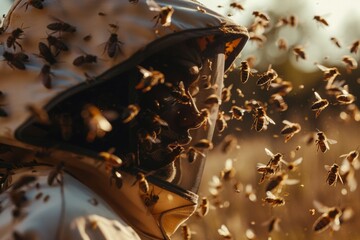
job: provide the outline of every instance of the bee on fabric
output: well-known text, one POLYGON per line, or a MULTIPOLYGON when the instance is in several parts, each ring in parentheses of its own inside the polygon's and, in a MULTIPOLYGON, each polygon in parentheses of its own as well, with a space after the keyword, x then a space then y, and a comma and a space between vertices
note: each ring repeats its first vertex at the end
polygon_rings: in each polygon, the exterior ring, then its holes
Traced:
POLYGON ((21 50, 23 50, 22 45, 17 41, 23 38, 20 38, 23 36, 24 30, 21 28, 16 28, 16 29, 12 31, 10 36, 9 36, 6 41, 6 45, 8 48, 12 48, 11 47, 15 50, 16 50, 16 46, 20 47, 21 50))
POLYGON ((25 70, 26 68, 25 62, 29 62, 29 58, 26 54, 21 52, 17 53, 11 53, 7 51, 3 51, 3 56, 7 63, 11 68, 16 68, 20 70, 25 70))

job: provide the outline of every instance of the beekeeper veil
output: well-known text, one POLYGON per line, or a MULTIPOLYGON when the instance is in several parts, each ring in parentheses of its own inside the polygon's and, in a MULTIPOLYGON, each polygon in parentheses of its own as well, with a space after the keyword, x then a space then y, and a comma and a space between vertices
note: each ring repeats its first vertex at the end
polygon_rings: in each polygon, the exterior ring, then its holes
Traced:
MULTIPOLYGON (((89 0, 72 1, 68 0, 17 1, 9 13, 1 30, 0 40, 3 44, 0 50, 3 60, 0 64, 2 74, 0 81, 1 99, 0 140, 4 143, 32 149, 46 148, 61 153, 58 157, 79 180, 99 191, 136 230, 151 238, 162 238, 170 236, 176 229, 196 208, 197 194, 207 151, 212 148, 211 140, 219 105, 224 73, 231 65, 243 47, 248 38, 246 30, 194 1, 172 1, 170 5, 167 1, 89 0), (121 175, 122 180, 115 186, 105 187, 99 182, 108 182, 109 178, 116 182, 121 175), (137 186, 145 178, 150 184, 149 188, 139 190, 137 186), (146 215, 150 220, 144 223, 141 214, 146 215), (66 157, 65 153, 70 153, 77 158, 66 157), (89 179, 92 174, 99 179, 89 179)), ((46 162, 51 164, 54 160, 50 157, 46 162)))

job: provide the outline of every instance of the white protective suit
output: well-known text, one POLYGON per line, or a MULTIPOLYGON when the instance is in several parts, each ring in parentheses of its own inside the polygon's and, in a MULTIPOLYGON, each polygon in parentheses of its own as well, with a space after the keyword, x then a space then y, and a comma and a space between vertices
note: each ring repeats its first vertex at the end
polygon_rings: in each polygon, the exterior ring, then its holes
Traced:
POLYGON ((201 150, 207 148, 205 139, 211 139, 220 102, 212 102, 220 96, 224 70, 228 69, 243 47, 248 38, 246 29, 208 9, 195 1, 185 0, 164 1, 160 0, 17 0, 8 13, 0 30, 0 108, 0 239, 169 239, 179 226, 197 209, 197 194, 205 159, 201 150), (193 144, 200 141, 197 147, 198 157, 190 161, 187 153, 193 144))

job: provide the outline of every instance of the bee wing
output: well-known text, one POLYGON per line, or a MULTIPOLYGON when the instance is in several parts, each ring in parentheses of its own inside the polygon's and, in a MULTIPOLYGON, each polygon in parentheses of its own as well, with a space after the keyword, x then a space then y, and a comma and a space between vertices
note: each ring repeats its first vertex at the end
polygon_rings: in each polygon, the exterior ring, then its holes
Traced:
POLYGON ((324 71, 328 71, 329 69, 329 68, 324 66, 320 64, 316 64, 316 65, 320 70, 324 72, 324 71))
POLYGON ((332 221, 330 225, 333 231, 339 231, 340 229, 340 220, 339 216, 336 216, 333 222, 332 221))
POLYGON ((341 165, 340 168, 341 173, 348 173, 346 172, 350 171, 351 167, 350 163, 346 160, 344 160, 341 165))
POLYGON ((282 123, 286 125, 292 125, 293 123, 287 120, 283 120, 282 123))
POLYGON ((231 170, 233 167, 233 163, 232 159, 227 159, 225 163, 225 170, 231 170))
POLYGON ((331 170, 331 166, 329 165, 324 165, 325 170, 330 171, 331 170))
POLYGON ((270 123, 275 125, 276 124, 270 117, 266 116, 267 121, 270 123))
POLYGON ((97 115, 96 117, 95 115, 96 121, 98 126, 102 131, 109 132, 112 130, 112 126, 108 120, 104 117, 101 115, 97 115))
POLYGON ((269 149, 265 148, 265 151, 268 156, 273 157, 274 155, 269 149))
POLYGON ((219 235, 224 236, 224 237, 231 236, 231 235, 227 227, 225 227, 227 226, 223 224, 218 230, 219 235))
POLYGON ((139 70, 143 75, 143 78, 147 78, 151 76, 152 76, 152 72, 140 66, 137 66, 139 70))
POLYGON ((339 173, 337 174, 338 178, 343 185, 344 183, 340 174, 339 173))
POLYGON ((119 116, 119 115, 116 111, 108 110, 107 111, 103 111, 103 113, 102 113, 104 117, 110 121, 116 120, 119 116))
POLYGON ((324 213, 328 212, 330 208, 321 203, 316 200, 315 201, 314 199, 313 204, 318 211, 322 213, 324 213))
POLYGON ((284 179, 284 184, 289 185, 294 185, 299 183, 301 181, 297 179, 286 179, 285 181, 284 179))
POLYGON ((303 159, 302 157, 299 158, 293 161, 293 164, 296 166, 300 165, 302 163, 303 159))
POLYGON ((317 100, 321 100, 322 99, 320 95, 315 91, 314 94, 317 100))
POLYGON ((330 144, 336 144, 337 142, 337 140, 331 139, 327 139, 327 142, 330 144))
POLYGON ((267 191, 266 194, 267 197, 272 199, 276 199, 277 198, 271 191, 267 191))
POLYGON ((149 7, 150 11, 155 11, 159 12, 161 9, 160 5, 153 0, 146 0, 146 2, 149 7))
POLYGON ((346 207, 342 209, 342 213, 341 218, 342 221, 347 221, 352 218, 354 214, 354 210, 353 209, 349 207, 346 207))

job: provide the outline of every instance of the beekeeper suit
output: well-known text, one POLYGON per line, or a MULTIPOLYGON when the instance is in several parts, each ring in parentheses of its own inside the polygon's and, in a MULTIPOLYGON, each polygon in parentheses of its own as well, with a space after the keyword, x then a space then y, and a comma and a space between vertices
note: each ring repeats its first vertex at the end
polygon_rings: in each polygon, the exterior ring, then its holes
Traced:
POLYGON ((217 115, 224 71, 230 67, 248 39, 246 29, 215 13, 195 1, 177 0, 170 1, 130 0, 20 0, 15 2, 8 13, 0 30, 1 54, 0 69, 0 174, 1 179, 0 212, 0 239, 169 239, 179 226, 196 210, 198 189, 203 169, 206 150, 211 148, 211 139, 217 115))

